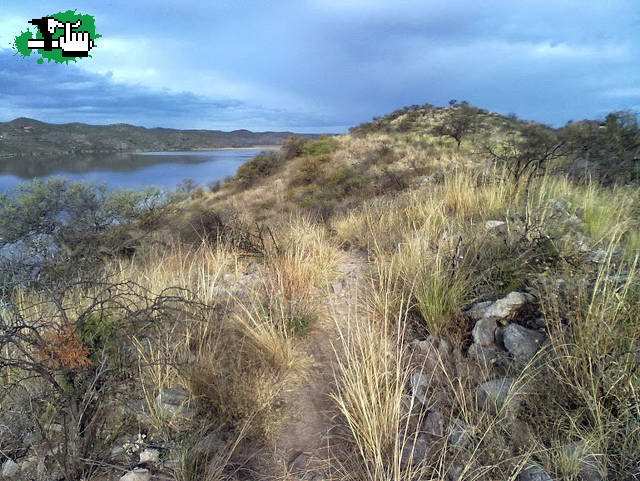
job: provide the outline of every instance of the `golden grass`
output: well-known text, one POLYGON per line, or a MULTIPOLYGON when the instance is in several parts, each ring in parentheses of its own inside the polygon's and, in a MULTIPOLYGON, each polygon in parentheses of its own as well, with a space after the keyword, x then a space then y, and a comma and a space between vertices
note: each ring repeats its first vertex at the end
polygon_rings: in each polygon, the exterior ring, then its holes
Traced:
POLYGON ((219 293, 218 288, 226 272, 236 277, 241 268, 240 256, 223 246, 214 247, 207 242, 203 242, 195 248, 177 244, 171 245, 168 249, 155 247, 140 257, 135 257, 130 260, 121 260, 115 269, 116 274, 122 281, 132 281, 144 287, 152 292, 158 292, 170 287, 176 287, 190 290, 201 300, 207 304, 215 304, 219 293))
POLYGON ((392 335, 388 330, 389 323, 376 324, 363 320, 356 326, 341 327, 340 347, 345 355, 339 357, 336 376, 337 390, 333 397, 347 427, 360 459, 360 463, 354 463, 363 471, 359 474, 368 480, 377 480, 404 479, 400 461, 403 444, 403 434, 406 417, 403 408, 404 389, 408 381, 409 373, 405 368, 403 360, 408 355, 403 343, 403 322, 395 323, 399 330, 392 335))

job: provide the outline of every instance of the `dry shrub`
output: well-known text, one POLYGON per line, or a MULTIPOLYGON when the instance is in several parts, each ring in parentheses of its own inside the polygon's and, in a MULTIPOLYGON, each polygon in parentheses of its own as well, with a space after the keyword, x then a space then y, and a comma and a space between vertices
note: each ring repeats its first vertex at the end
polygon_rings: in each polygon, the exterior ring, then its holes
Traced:
POLYGON ((198 400, 202 411, 211 422, 215 422, 220 429, 234 433, 244 432, 246 437, 260 443, 267 437, 277 423, 278 417, 275 407, 278 395, 282 387, 282 378, 286 369, 275 363, 263 352, 264 344, 255 342, 251 335, 245 331, 247 325, 230 323, 230 325, 205 334, 196 348, 196 359, 190 365, 186 375, 190 390, 198 400))
POLYGON ((42 337, 42 343, 39 347, 38 354, 42 361, 49 365, 49 369, 67 369, 74 370, 83 367, 88 367, 91 363, 89 356, 90 352, 88 347, 81 344, 76 337, 74 328, 68 325, 63 325, 53 328, 44 333, 42 337))

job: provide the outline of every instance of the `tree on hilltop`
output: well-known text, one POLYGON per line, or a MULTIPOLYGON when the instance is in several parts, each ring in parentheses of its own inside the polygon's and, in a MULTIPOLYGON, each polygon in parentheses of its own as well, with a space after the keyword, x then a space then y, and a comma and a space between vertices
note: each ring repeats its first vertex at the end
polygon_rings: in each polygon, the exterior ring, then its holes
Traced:
POLYGON ((477 119, 478 109, 472 106, 467 102, 461 102, 459 103, 454 103, 449 110, 447 118, 439 125, 435 127, 434 131, 438 135, 452 137, 456 142, 459 149, 462 139, 476 130, 477 126, 477 119))

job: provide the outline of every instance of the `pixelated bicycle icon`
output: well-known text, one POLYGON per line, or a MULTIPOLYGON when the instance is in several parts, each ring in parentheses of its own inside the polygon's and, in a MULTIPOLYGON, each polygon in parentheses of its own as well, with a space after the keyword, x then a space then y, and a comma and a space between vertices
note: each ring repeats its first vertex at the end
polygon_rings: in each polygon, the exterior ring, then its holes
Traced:
POLYGON ((72 31, 81 26, 81 21, 77 19, 76 23, 66 22, 63 23, 51 17, 44 17, 37 19, 32 19, 29 23, 35 26, 39 29, 42 39, 29 39, 27 45, 29 49, 42 49, 45 51, 51 51, 54 49, 61 49, 63 57, 87 57, 89 50, 95 45, 88 32, 72 31), (64 34, 54 40, 53 36, 58 28, 64 29, 64 34))

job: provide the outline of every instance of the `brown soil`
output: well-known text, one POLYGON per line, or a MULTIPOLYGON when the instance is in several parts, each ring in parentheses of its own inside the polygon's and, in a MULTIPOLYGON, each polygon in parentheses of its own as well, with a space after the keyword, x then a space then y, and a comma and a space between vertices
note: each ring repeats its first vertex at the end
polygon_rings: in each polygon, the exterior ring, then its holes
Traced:
POLYGON ((317 480, 322 479, 329 451, 335 439, 332 435, 332 427, 336 424, 332 420, 337 414, 330 396, 335 386, 334 368, 340 346, 340 335, 347 327, 349 318, 353 322, 364 317, 358 314, 362 309, 359 303, 365 283, 366 259, 364 255, 356 251, 347 251, 339 268, 339 281, 322 293, 318 319, 304 337, 300 348, 309 361, 309 367, 306 373, 293 382, 291 387, 284 395, 285 408, 283 414, 284 420, 274 446, 278 460, 285 467, 286 473, 296 479, 317 480))

